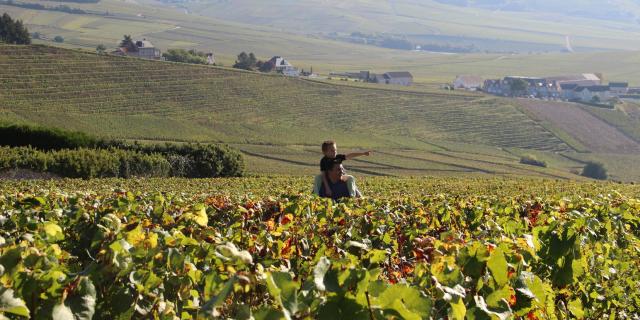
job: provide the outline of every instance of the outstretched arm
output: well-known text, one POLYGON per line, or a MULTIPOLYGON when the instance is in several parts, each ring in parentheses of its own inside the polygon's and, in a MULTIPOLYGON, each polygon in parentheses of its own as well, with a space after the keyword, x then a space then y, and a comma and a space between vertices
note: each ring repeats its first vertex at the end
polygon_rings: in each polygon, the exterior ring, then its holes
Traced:
POLYGON ((350 153, 346 155, 346 159, 349 160, 357 157, 366 156, 370 156, 372 152, 373 151, 365 151, 367 152, 362 152, 350 153))

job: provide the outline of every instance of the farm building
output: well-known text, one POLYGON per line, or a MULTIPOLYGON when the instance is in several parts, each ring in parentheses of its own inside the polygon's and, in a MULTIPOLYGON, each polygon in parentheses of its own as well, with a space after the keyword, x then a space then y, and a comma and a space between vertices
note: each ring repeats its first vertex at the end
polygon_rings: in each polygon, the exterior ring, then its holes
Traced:
POLYGON ((388 72, 381 75, 376 75, 376 82, 379 83, 398 85, 409 86, 413 84, 413 77, 411 73, 406 71, 399 72, 388 72))
POLYGON ((155 47, 150 41, 144 39, 141 41, 136 41, 135 44, 136 49, 132 50, 126 47, 120 47, 112 54, 124 56, 129 56, 146 59, 157 60, 161 60, 162 58, 161 51, 155 47))
POLYGON ((484 80, 482 77, 469 75, 460 75, 456 77, 453 83, 454 89, 462 89, 473 90, 482 89, 484 80))
POLYGON ((572 75, 568 75, 548 77, 544 78, 548 82, 554 82, 559 85, 566 84, 575 84, 579 86, 594 86, 602 84, 601 76, 591 73, 584 73, 586 74, 572 75))

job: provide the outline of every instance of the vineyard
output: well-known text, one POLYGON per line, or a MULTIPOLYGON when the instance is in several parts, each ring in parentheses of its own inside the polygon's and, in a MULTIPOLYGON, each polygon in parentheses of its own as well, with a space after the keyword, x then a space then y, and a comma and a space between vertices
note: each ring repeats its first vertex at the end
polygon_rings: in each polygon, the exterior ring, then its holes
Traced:
POLYGON ((172 319, 232 318, 237 319, 563 319, 638 319, 640 314, 640 233, 640 188, 634 185, 566 182, 535 179, 417 179, 364 178, 359 183, 366 197, 337 203, 309 196, 310 179, 278 177, 204 180, 62 180, 31 182, 2 182, 0 189, 0 318, 115 319, 143 318, 172 319))
POLYGON ((227 69, 145 61, 92 54, 43 46, 0 46, 0 121, 26 122, 96 133, 100 135, 121 138, 158 140, 218 141, 232 143, 308 144, 319 136, 331 136, 362 145, 403 145, 397 139, 457 141, 502 147, 511 147, 553 151, 565 151, 570 149, 564 142, 529 118, 506 100, 464 93, 428 92, 412 92, 362 88, 250 73, 227 69))

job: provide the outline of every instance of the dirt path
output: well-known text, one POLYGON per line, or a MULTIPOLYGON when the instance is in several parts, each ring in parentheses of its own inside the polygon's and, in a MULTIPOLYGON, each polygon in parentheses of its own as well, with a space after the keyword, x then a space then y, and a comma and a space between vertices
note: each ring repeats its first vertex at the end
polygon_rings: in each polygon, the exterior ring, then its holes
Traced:
POLYGON ((538 120, 547 122, 559 129, 564 131, 591 151, 597 153, 620 153, 624 154, 633 153, 640 153, 640 145, 625 135, 621 131, 583 110, 572 103, 552 102, 529 99, 521 99, 517 100, 524 109, 538 120))

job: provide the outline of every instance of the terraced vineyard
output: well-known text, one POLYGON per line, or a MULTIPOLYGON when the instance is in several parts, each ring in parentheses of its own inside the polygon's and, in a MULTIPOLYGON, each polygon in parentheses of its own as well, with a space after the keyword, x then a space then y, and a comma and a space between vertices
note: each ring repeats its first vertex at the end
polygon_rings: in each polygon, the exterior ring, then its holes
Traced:
POLYGON ((238 71, 229 69, 147 61, 99 55, 42 46, 0 46, 0 120, 36 123, 92 132, 105 136, 160 140, 201 140, 237 143, 315 144, 324 137, 343 138, 351 144, 374 146, 405 146, 412 141, 458 141, 503 147, 531 148, 540 150, 563 151, 569 149, 565 143, 526 116, 506 100, 464 93, 414 92, 361 88, 238 71))

